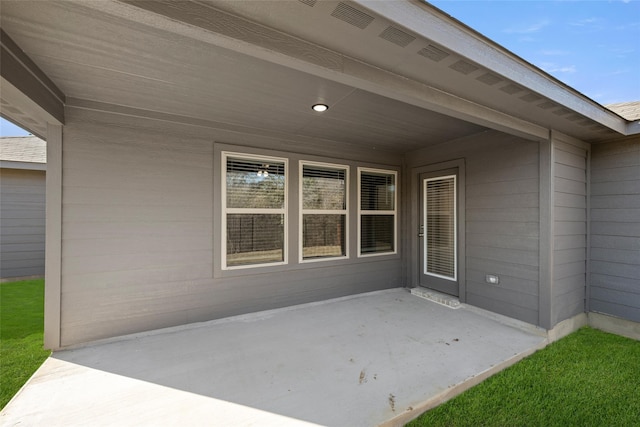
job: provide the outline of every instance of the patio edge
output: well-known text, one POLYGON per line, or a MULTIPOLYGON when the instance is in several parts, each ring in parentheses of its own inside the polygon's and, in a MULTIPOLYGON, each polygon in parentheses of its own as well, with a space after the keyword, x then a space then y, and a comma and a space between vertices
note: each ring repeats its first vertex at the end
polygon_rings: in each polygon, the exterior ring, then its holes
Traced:
POLYGON ((503 316, 464 304, 465 308, 482 314, 486 313, 492 318, 499 321, 507 320, 506 324, 516 328, 537 332, 545 338, 538 345, 515 355, 476 375, 471 377, 428 399, 418 406, 406 411, 390 420, 379 425, 379 427, 400 427, 415 419, 425 412, 455 397, 501 371, 511 366, 556 341, 585 326, 589 325, 589 320, 586 314, 582 313, 558 323, 553 329, 547 331, 525 323, 503 316))

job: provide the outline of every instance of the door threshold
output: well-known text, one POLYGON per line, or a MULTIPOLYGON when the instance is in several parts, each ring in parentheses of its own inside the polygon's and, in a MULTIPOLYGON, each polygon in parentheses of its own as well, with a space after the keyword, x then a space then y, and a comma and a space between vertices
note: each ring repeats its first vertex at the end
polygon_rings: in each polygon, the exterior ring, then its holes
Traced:
POLYGON ((457 309, 461 307, 461 304, 458 298, 451 295, 446 294, 429 289, 421 287, 415 287, 411 289, 411 294, 437 303, 453 309, 457 309))

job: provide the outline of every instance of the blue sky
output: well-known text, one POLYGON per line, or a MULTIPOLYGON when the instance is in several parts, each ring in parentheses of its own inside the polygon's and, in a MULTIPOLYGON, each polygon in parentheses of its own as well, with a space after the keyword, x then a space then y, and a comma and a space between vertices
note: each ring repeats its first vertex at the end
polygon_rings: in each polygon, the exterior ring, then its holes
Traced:
POLYGON ((541 0, 533 1, 511 0, 434 0, 430 3, 592 99, 602 104, 640 100, 640 0, 541 0))
MULTIPOLYGON (((640 0, 432 0, 432 4, 526 60, 599 103, 604 104, 640 100, 640 0)), ((17 136, 28 134, 19 128, 0 118, 0 136, 17 136)))

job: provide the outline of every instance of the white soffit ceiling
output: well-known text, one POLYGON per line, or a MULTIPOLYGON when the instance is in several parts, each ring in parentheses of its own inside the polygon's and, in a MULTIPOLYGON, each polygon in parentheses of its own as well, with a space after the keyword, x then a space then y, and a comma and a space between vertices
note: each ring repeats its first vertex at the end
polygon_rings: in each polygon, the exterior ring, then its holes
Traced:
POLYGON ((523 83, 517 83, 401 25, 380 16, 369 8, 400 16, 411 7, 402 5, 408 2, 415 12, 407 23, 435 35, 446 35, 438 38, 452 40, 460 47, 470 50, 469 38, 484 48, 478 55, 493 58, 486 63, 497 63, 493 57, 501 58, 500 48, 484 42, 481 37, 466 28, 457 28, 428 14, 434 10, 417 0, 400 2, 311 0, 273 1, 269 0, 254 1, 206 0, 202 2, 277 29, 390 71, 455 95, 543 126, 560 130, 586 140, 590 140, 615 136, 609 126, 624 130, 624 124, 611 115, 607 109, 591 101, 577 102, 585 111, 577 112, 563 105, 578 94, 530 65, 522 65, 520 60, 511 62, 508 58, 500 62, 501 68, 519 79, 523 83), (553 100, 540 93, 551 92, 550 87, 556 94, 553 100), (588 116, 594 114, 601 123, 588 116))
POLYGON ((331 140, 384 151, 410 150, 483 131, 482 127, 276 64, 119 18, 102 14, 78 2, 34 2, 3 4, 2 27, 37 65, 49 76, 71 101, 85 100, 208 120, 213 123, 238 125, 255 134, 262 130, 325 140, 331 140), (319 101, 325 102, 332 107, 321 116, 311 110, 311 105, 319 101))

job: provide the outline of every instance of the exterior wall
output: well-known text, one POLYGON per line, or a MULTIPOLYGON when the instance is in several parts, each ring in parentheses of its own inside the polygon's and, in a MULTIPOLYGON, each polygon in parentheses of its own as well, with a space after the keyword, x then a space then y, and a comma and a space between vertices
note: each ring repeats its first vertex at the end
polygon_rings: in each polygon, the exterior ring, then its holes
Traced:
POLYGON ((0 273, 1 279, 44 275, 45 261, 45 172, 38 170, 8 169, 2 168, 0 172, 0 273))
POLYGON ((554 191, 553 204, 553 265, 551 297, 551 327, 562 321, 585 311, 587 262, 587 172, 589 150, 587 144, 556 134, 553 137, 553 187, 554 191))
MULTIPOLYGON (((538 143, 493 131, 410 153, 406 157, 407 166, 411 168, 458 159, 464 159, 466 172, 466 295, 461 295, 461 299, 473 305, 534 324, 538 324, 539 276, 539 190, 538 143), (500 278, 499 286, 485 283, 486 274, 497 274, 500 278)), ((413 264, 409 261, 409 269, 415 268, 413 264)))
MULTIPOLYGON (((240 142, 262 148, 227 146, 250 153, 264 153, 266 147, 285 153, 292 144, 235 133, 223 134, 207 128, 72 109, 67 110, 63 149, 62 222, 61 346, 142 331, 370 291, 401 286, 400 254, 369 258, 299 264, 295 255, 289 254, 289 265, 220 272, 219 232, 220 188, 215 184, 221 175, 220 162, 214 159, 214 140, 235 144, 240 142)), ((326 157, 334 147, 297 146, 297 156, 312 160, 326 159, 335 163, 357 164, 357 152, 347 152, 349 160, 326 157)), ((355 171, 351 167, 350 253, 355 250, 355 171)), ((394 156, 376 154, 382 165, 394 156)), ((362 158, 371 163, 371 154, 363 153, 362 158)))
POLYGON ((591 193, 591 246, 590 311, 603 313, 640 323, 640 137, 636 136, 617 141, 593 146, 592 150, 591 193))

